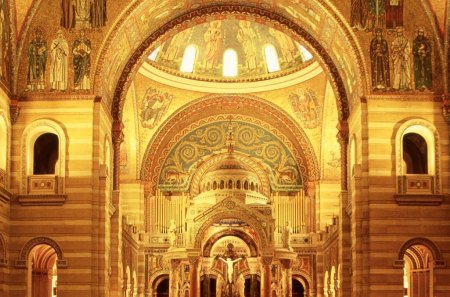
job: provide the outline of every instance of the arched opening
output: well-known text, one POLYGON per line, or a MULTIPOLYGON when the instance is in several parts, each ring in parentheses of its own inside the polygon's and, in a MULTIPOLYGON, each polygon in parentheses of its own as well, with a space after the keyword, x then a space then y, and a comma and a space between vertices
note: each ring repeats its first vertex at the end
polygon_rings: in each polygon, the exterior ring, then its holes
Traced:
POLYGON ((3 116, 1 114, 0 117, 0 170, 5 170, 6 172, 7 158, 7 146, 8 148, 7 127, 6 122, 3 116))
POLYGON ((28 288, 29 286, 28 295, 30 297, 52 297, 57 296, 57 253, 52 247, 46 244, 39 244, 32 248, 29 254, 27 264, 29 281, 28 282, 28 288))
POLYGON ((272 44, 269 44, 264 47, 264 51, 267 69, 269 73, 273 72, 280 71, 280 68, 278 56, 277 52, 275 48, 272 44))
POLYGON ((247 276, 245 279, 245 283, 244 288, 245 297, 260 297, 261 287, 260 281, 260 277, 258 275, 252 274, 247 276))
POLYGON ((33 174, 55 174, 55 167, 59 157, 59 143, 58 136, 52 133, 44 133, 36 139, 34 145, 33 174))
POLYGON ((292 297, 304 297, 305 289, 302 284, 301 282, 294 278, 293 280, 292 278, 292 297))
POLYGON ((155 291, 155 297, 168 297, 169 295, 169 279, 168 277, 163 279, 157 284, 155 291))
POLYGON ((238 75, 238 59, 236 51, 232 49, 228 49, 224 52, 223 61, 223 76, 226 77, 234 77, 238 75))
POLYGON ((208 274, 206 274, 201 277, 200 282, 201 283, 200 288, 200 296, 209 297, 215 297, 216 295, 216 280, 215 276, 208 274))
POLYGON ((419 244, 415 244, 407 249, 404 255, 403 281, 404 297, 430 297, 434 296, 433 291, 433 284, 432 272, 434 263, 433 254, 427 246, 419 244))
POLYGON ((427 143, 425 139, 420 135, 416 133, 408 133, 403 136, 403 143, 402 141, 403 149, 403 160, 405 164, 406 168, 405 172, 408 174, 428 174, 428 152, 427 143))
POLYGON ((180 67, 180 71, 182 72, 191 73, 193 72, 196 58, 197 48, 193 45, 188 45, 185 50, 184 53, 181 66, 180 67))

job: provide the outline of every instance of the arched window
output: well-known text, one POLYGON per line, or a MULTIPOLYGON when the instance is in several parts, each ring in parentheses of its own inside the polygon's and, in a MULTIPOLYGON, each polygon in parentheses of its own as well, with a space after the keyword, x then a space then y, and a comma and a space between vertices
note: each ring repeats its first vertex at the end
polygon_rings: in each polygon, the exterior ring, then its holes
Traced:
POLYGON ((236 51, 232 49, 228 49, 224 52, 223 61, 223 76, 226 77, 234 77, 238 75, 238 60, 236 51))
POLYGON ((248 181, 244 181, 244 189, 247 190, 249 189, 249 186, 248 181))
POLYGON ((161 46, 158 46, 148 57, 148 59, 152 61, 156 61, 157 58, 161 49, 161 46))
POLYGON ((395 140, 396 146, 396 174, 398 178, 397 192, 402 195, 417 194, 440 194, 441 188, 440 166, 436 160, 440 154, 439 141, 439 136, 436 128, 428 122, 422 119, 414 119, 404 122, 397 131, 395 140))
POLYGON ((236 188, 239 189, 241 189, 241 181, 239 180, 237 180, 236 184, 236 188))
POLYGON ((407 174, 428 174, 428 161, 427 144, 425 139, 420 135, 416 133, 408 133, 403 136, 403 160, 406 168, 404 172, 407 174))
POLYGON ((297 43, 296 43, 299 49, 303 59, 303 61, 307 61, 312 59, 313 57, 311 53, 304 47, 301 45, 297 43))
POLYGON ((20 183, 20 194, 56 194, 60 195, 64 194, 65 189, 66 161, 66 141, 67 137, 63 129, 60 124, 48 119, 40 119, 29 124, 23 132, 21 147, 24 154, 21 159, 21 179, 26 181, 20 183), (53 176, 43 176, 48 174, 53 176))
POLYGON ((220 182, 220 189, 224 189, 225 185, 225 183, 222 179, 220 182))
POLYGON ((228 189, 232 189, 233 187, 233 183, 231 179, 228 181, 228 189))
POLYGON ((191 73, 193 72, 196 58, 197 50, 195 46, 194 45, 190 45, 186 47, 186 48, 183 55, 182 63, 180 67, 180 71, 182 72, 191 73))
POLYGON ((264 53, 267 67, 267 71, 270 73, 275 72, 280 70, 279 60, 277 52, 275 48, 272 44, 269 44, 264 47, 264 53))
POLYGON ((33 150, 34 154, 33 163, 33 174, 55 174, 55 166, 58 160, 59 145, 58 136, 52 133, 44 133, 36 139, 33 150))
POLYGON ((212 189, 215 190, 217 189, 217 182, 215 181, 214 180, 212 189))

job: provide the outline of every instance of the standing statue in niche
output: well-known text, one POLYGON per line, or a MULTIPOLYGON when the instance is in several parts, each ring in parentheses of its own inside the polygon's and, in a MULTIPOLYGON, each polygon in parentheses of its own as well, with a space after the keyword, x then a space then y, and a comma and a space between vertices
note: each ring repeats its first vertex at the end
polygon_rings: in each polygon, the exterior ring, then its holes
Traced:
POLYGON ((424 28, 420 27, 417 31, 417 36, 413 42, 414 69, 415 89, 423 91, 424 90, 430 90, 432 87, 432 47, 431 42, 425 35, 424 28))
POLYGON ((174 248, 176 246, 177 232, 177 228, 175 224, 175 220, 173 218, 170 223, 170 225, 168 229, 169 239, 170 248, 174 248))
POLYGON ((287 224, 286 225, 283 229, 282 236, 283 248, 285 248, 289 250, 289 251, 293 251, 293 249, 291 246, 291 236, 293 231, 289 221, 285 223, 287 224))
POLYGON ((375 37, 372 39, 370 47, 371 70, 372 78, 372 86, 373 90, 385 90, 390 89, 389 57, 389 47, 387 41, 382 37, 382 28, 377 28, 375 31, 375 37))

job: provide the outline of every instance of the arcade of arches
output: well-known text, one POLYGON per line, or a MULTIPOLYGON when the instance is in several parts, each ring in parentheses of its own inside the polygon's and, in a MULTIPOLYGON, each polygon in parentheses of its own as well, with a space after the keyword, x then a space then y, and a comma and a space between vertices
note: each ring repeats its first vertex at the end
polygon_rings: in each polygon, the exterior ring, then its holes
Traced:
POLYGON ((279 0, 275 1, 145 0, 0 0, 0 296, 5 297, 198 297, 450 297, 450 156, 450 6, 447 0, 364 1, 360 0, 279 0))

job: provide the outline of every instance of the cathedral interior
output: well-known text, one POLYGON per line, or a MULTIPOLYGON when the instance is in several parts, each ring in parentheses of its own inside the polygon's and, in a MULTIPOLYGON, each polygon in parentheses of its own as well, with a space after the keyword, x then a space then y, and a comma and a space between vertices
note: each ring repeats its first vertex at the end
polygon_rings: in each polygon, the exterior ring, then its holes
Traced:
POLYGON ((211 0, 0 0, 0 297, 449 297, 450 293, 450 7, 447 0, 259 0, 233 1, 211 0))

